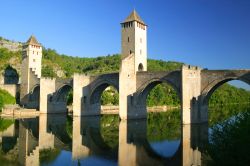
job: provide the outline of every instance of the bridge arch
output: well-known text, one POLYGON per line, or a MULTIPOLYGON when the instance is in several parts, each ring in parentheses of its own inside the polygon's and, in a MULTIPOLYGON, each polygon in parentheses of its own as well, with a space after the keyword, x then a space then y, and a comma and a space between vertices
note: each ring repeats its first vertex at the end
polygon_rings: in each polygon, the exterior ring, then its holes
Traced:
POLYGON ((146 107, 146 101, 147 97, 152 89, 158 85, 164 83, 168 85, 174 89, 177 94, 178 98, 181 99, 181 95, 180 88, 175 82, 173 82, 167 78, 156 78, 152 79, 147 82, 140 87, 137 92, 137 96, 138 100, 137 103, 141 105, 145 105, 146 107))
POLYGON ((250 85, 250 73, 248 73, 238 76, 230 76, 219 78, 214 80, 204 88, 201 94, 202 94, 202 105, 204 106, 208 106, 209 100, 212 95, 216 90, 217 89, 225 83, 230 82, 228 81, 236 80, 241 81, 249 85, 250 85))
POLYGON ((110 86, 114 87, 117 91, 118 93, 119 91, 119 84, 117 80, 117 82, 113 82, 106 79, 104 80, 100 80, 95 82, 91 92, 90 95, 90 104, 96 104, 100 103, 101 96, 103 92, 106 88, 110 86))
POLYGON ((72 85, 67 84, 63 84, 63 85, 59 87, 54 96, 54 101, 57 102, 67 102, 67 96, 71 89, 72 91, 73 89, 72 85))
POLYGON ((29 96, 29 101, 33 108, 38 109, 39 109, 40 99, 40 86, 41 85, 37 84, 31 89, 29 96))
POLYGON ((16 69, 9 65, 5 68, 4 73, 4 84, 18 84, 19 80, 19 76, 16 69))
POLYGON ((138 71, 143 71, 144 69, 144 67, 142 63, 141 62, 138 66, 138 71))

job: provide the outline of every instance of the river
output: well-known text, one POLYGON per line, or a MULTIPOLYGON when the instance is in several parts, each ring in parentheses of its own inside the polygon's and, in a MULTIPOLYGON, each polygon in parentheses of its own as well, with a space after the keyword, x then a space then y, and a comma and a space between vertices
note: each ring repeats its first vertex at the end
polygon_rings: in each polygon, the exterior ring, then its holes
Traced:
MULTIPOLYGON (((96 117, 74 117, 66 115, 40 115, 39 117, 18 119, 0 119, 0 161, 1 165, 29 165, 33 166, 40 165, 58 166, 67 165, 120 165, 124 166, 131 165, 177 165, 185 166, 192 165, 217 165, 213 158, 217 159, 213 148, 220 143, 215 139, 216 135, 211 135, 211 133, 219 134, 215 127, 218 126, 223 129, 223 124, 227 122, 230 117, 234 117, 241 112, 249 112, 249 107, 219 108, 210 109, 209 124, 189 125, 180 125, 180 110, 171 110, 166 112, 148 113, 147 119, 141 120, 120 121, 118 115, 104 115, 96 117), (215 130, 215 132, 209 132, 207 131, 215 130)), ((223 150, 218 148, 216 154, 223 150)), ((246 158, 247 163, 250 159, 246 158)), ((249 146, 249 143, 244 145, 249 146)))

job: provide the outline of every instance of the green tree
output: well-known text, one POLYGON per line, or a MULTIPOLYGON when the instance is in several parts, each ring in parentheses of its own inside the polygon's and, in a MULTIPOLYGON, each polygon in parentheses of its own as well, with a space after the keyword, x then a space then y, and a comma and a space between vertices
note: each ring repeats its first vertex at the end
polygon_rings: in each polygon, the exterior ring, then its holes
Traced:
POLYGON ((45 77, 55 78, 56 77, 56 73, 54 72, 52 67, 48 66, 43 66, 42 69, 42 76, 45 77))
POLYGON ((238 165, 243 166, 248 166, 250 162, 250 157, 248 152, 250 147, 250 112, 248 111, 237 115, 235 119, 231 119, 218 124, 213 127, 212 130, 213 131, 210 138, 211 140, 209 145, 208 146, 207 150, 208 154, 212 159, 212 161, 208 161, 209 165, 232 166, 238 165))

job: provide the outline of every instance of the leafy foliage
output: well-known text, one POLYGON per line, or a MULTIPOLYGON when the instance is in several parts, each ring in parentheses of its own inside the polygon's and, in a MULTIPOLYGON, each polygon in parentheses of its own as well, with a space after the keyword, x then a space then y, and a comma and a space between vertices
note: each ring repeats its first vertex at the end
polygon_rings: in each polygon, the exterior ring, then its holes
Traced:
POLYGON ((3 106, 7 104, 15 104, 16 102, 15 98, 10 94, 6 91, 1 89, 0 90, 0 111, 1 111, 3 106))
POLYGON ((119 116, 117 115, 102 115, 101 120, 101 127, 100 132, 102 137, 104 141, 108 146, 113 148, 114 147, 118 145, 119 137, 119 116))
POLYGON ((237 88, 233 86, 226 83, 219 87, 212 95, 209 101, 209 105, 211 106, 216 105, 235 104, 237 103, 240 104, 245 104, 250 102, 250 92, 245 90, 246 89, 238 88, 237 88))
POLYGON ((210 161, 210 165, 214 165, 231 166, 238 165, 245 166, 249 165, 250 161, 250 157, 248 152, 250 147, 250 114, 249 109, 248 111, 241 113, 233 119, 228 120, 223 122, 216 125, 212 128, 213 131, 211 137, 211 141, 208 147, 208 153, 212 159, 214 161, 210 161))
POLYGON ((180 69, 181 67, 184 63, 175 62, 171 61, 155 60, 149 59, 148 62, 148 71, 168 71, 180 69))
POLYGON ((180 139, 181 133, 181 125, 180 110, 176 109, 172 110, 170 110, 166 112, 152 113, 148 113, 147 124, 147 137, 149 141, 159 141, 167 139, 169 140, 173 140, 180 139))
POLYGON ((209 113, 208 111, 209 117, 209 125, 211 126, 215 125, 220 122, 222 122, 230 118, 230 117, 238 115, 240 113, 244 112, 249 111, 250 105, 248 104, 235 104, 231 105, 226 105, 211 107, 209 109, 209 113))
POLYGON ((67 56, 63 54, 62 55, 58 54, 55 50, 43 48, 43 64, 45 64, 52 67, 53 69, 53 66, 58 66, 65 72, 65 76, 67 77, 71 77, 74 73, 87 73, 96 74, 105 73, 118 72, 120 64, 120 56, 117 54, 111 56, 109 55, 105 57, 89 58, 84 58, 67 56))
POLYGON ((114 87, 110 86, 110 88, 109 88, 102 93, 101 98, 101 104, 104 105, 118 105, 119 103, 119 95, 117 91, 114 87))
POLYGON ((0 48, 0 70, 4 70, 9 64, 10 66, 10 60, 11 58, 15 58, 20 65, 21 61, 21 51, 16 52, 10 51, 6 48, 0 48))
POLYGON ((5 130, 11 125, 14 123, 14 120, 8 119, 4 119, 0 118, 0 131, 4 131, 5 130))
POLYGON ((166 84, 158 84, 152 89, 147 98, 147 106, 158 106, 165 105, 178 106, 180 105, 180 101, 179 97, 176 92, 170 85, 166 84))
POLYGON ((54 72, 52 67, 48 65, 44 66, 42 66, 42 76, 44 77, 48 77, 53 78, 57 77, 55 72, 54 72))

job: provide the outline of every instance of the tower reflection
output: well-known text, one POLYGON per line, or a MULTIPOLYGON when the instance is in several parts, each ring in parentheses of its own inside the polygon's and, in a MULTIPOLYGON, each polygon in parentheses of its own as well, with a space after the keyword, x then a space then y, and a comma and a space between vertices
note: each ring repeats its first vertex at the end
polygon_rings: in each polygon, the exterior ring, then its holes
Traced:
POLYGON ((38 124, 38 118, 31 118, 29 119, 20 119, 19 122, 19 145, 18 149, 19 149, 18 161, 20 165, 35 166, 39 166, 39 146, 38 141, 39 137, 38 124))

